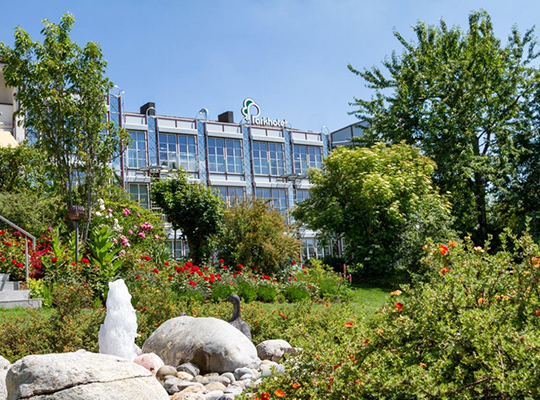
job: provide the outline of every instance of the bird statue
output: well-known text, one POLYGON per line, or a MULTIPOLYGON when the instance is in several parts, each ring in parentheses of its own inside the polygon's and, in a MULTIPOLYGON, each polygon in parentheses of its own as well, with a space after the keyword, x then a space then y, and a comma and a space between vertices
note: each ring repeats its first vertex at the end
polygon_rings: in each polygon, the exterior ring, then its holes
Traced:
POLYGON ((221 302, 228 302, 232 303, 234 308, 232 317, 229 323, 240 331, 251 340, 252 339, 251 335, 251 331, 249 326, 246 322, 242 320, 240 313, 240 300, 239 295, 233 294, 226 299, 221 302))

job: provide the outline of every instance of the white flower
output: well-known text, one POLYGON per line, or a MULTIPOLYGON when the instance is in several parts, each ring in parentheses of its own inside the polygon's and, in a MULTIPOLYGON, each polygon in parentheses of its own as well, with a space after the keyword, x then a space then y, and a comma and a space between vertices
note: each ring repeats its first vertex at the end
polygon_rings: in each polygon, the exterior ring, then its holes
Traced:
POLYGON ((96 211, 95 214, 96 216, 101 217, 102 215, 102 213, 98 211, 96 211))

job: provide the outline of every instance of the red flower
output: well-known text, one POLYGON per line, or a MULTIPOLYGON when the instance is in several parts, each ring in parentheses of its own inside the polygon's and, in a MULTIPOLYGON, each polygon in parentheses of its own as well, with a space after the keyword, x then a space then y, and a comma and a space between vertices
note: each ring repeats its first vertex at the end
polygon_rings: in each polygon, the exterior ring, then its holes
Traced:
POLYGON ((219 281, 223 280, 222 279, 220 275, 219 274, 217 275, 216 276, 218 280, 219 281))
POLYGON ((12 259, 11 262, 13 264, 17 264, 17 261, 14 259, 12 259))
POLYGON ((308 287, 310 290, 314 288, 312 287, 314 286, 310 285, 308 287))
POLYGON ((210 267, 206 266, 205 265, 204 270, 209 270, 209 268, 210 267))
POLYGON ((151 271, 154 272, 156 274, 160 273, 158 272, 160 271, 156 268, 155 268, 151 271))
POLYGON ((189 267, 192 267, 193 265, 191 261, 187 261, 185 265, 189 267))
POLYGON ((293 260, 291 264, 293 265, 296 265, 296 262, 294 261, 293 260))
POLYGON ((244 266, 242 264, 238 264, 238 268, 241 269, 243 269, 244 266))
POLYGON ((536 309, 538 310, 535 310, 535 314, 538 316, 540 316, 540 310, 536 309))
POLYGON ((227 269, 229 268, 225 265, 223 265, 223 269, 227 269))
POLYGON ((279 389, 278 389, 274 392, 277 397, 283 397, 285 396, 285 392, 283 390, 279 389))
POLYGON ((169 282, 170 281, 173 279, 172 276, 169 275, 168 278, 169 282))
POLYGON ((21 269, 25 268, 23 267, 25 266, 21 263, 17 263, 17 267, 21 269))
POLYGON ((165 261, 164 264, 165 266, 169 266, 169 262, 167 261, 165 261))
POLYGON ((140 275, 138 273, 135 278, 136 279, 140 279, 140 275))
POLYGON ((58 257, 54 257, 50 260, 54 263, 56 263, 58 259, 56 258, 58 257))
POLYGON ((224 262, 224 258, 223 260, 222 258, 218 260, 219 265, 220 264, 223 264, 224 262))
POLYGON ((445 275, 444 274, 448 272, 449 272, 449 268, 447 266, 443 266, 445 267, 441 268, 441 272, 440 270, 441 274, 445 275))
POLYGON ((257 266, 253 266, 253 270, 256 271, 258 270, 258 267, 257 266))
POLYGON ((196 283, 192 280, 189 281, 189 282, 192 286, 193 287, 197 286, 196 285, 196 283))
POLYGON ((89 259, 85 258, 81 258, 81 260, 79 260, 83 263, 89 264, 88 263, 90 262, 89 259))
POLYGON ((270 394, 267 392, 263 392, 261 395, 260 400, 270 400, 270 394))
POLYGON ((150 261, 151 259, 151 257, 147 255, 145 256, 144 256, 141 258, 147 261, 150 261))
POLYGON ((442 244, 438 247, 439 251, 442 255, 445 255, 448 251, 448 247, 442 244))
POLYGON ((71 263, 72 266, 76 266, 76 263, 74 262, 71 263))
POLYGON ((292 383, 291 386, 293 389, 296 389, 300 387, 302 385, 299 383, 292 383))
POLYGON ((403 309, 403 304, 399 302, 395 304, 395 309, 399 312, 401 312, 403 309))
POLYGON ((1 261, 5 261, 5 257, 1 257, 0 260, 1 261))
POLYGON ((306 269, 306 266, 304 265, 301 266, 302 269, 306 269))

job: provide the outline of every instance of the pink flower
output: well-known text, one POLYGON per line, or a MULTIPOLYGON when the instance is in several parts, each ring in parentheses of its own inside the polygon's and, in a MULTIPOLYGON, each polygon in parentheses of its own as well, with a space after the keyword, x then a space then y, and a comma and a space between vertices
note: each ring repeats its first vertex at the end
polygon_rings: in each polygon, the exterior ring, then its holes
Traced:
POLYGON ((142 232, 139 232, 138 236, 142 238, 145 238, 146 237, 145 233, 141 231, 142 232))
POLYGON ((122 216, 124 216, 124 217, 130 214, 130 210, 128 208, 124 208, 124 211, 122 212, 122 216))
POLYGON ((158 235, 154 235, 154 239, 157 240, 161 239, 160 238, 160 236, 158 235))
POLYGON ((129 234, 133 234, 133 230, 130 229, 128 232, 129 234))
POLYGON ((130 244, 128 240, 125 236, 121 236, 120 241, 121 239, 121 245, 125 247, 130 247, 130 244))

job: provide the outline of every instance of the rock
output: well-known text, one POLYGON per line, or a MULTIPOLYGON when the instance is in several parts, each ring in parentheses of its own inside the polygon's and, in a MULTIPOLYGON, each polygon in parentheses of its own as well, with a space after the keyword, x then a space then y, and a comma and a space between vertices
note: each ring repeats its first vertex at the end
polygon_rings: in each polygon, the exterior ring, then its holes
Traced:
POLYGON ((218 390, 215 390, 208 393, 204 396, 204 400, 217 400, 222 397, 224 393, 222 391, 218 390))
POLYGON ((204 397, 207 392, 206 388, 202 386, 195 385, 186 388, 180 392, 174 394, 171 398, 171 400, 204 400, 204 397))
POLYGON ((218 390, 223 392, 226 388, 227 387, 223 384, 219 382, 211 382, 205 386, 208 391, 210 392, 218 390))
POLYGON ((234 400, 234 395, 228 394, 224 394, 219 398, 216 400, 234 400))
POLYGON ((163 385, 166 391, 171 395, 180 392, 189 387, 195 386, 196 387, 204 388, 204 386, 200 383, 187 381, 183 381, 175 377, 169 377, 164 381, 163 385))
POLYGON ((224 392, 224 394, 230 394, 234 396, 240 395, 241 394, 243 390, 243 386, 240 385, 239 382, 235 382, 235 383, 228 386, 224 392))
POLYGON ((165 365, 160 368, 159 369, 156 374, 156 378, 157 378, 163 381, 166 376, 172 376, 177 377, 177 373, 176 368, 168 365, 165 365))
POLYGON ((257 368, 260 362, 255 347, 248 338, 235 328, 226 322, 215 318, 197 318, 186 316, 182 316, 168 320, 164 323, 148 338, 143 347, 144 352, 154 352, 161 357, 166 364, 177 365, 187 362, 194 362, 202 372, 231 372, 240 367, 248 367, 257 368))
POLYGON ((248 373, 243 375, 239 378, 239 381, 243 381, 248 379, 249 380, 253 380, 257 378, 251 373, 248 373))
POLYGON ((134 362, 142 366, 148 370, 155 373, 164 365, 164 363, 161 358, 154 353, 145 354, 135 357, 134 362))
POLYGON ((237 381, 238 380, 239 380, 241 376, 245 375, 246 374, 253 374, 253 372, 250 368, 244 367, 240 367, 242 368, 236 368, 238 369, 234 370, 234 375, 237 381))
POLYGON ((1 356, 0 357, 0 369, 5 370, 9 369, 11 365, 11 364, 8 360, 1 356))
POLYGON ((194 378, 194 376, 188 373, 183 371, 180 371, 176 373, 176 375, 179 379, 187 381, 192 381, 194 378))
POLYGON ((290 354, 295 355, 296 353, 295 349, 287 342, 283 340, 278 339, 276 340, 269 340, 261 342, 257 347, 257 351, 258 357, 262 360, 270 360, 275 362, 279 362, 283 357, 284 354, 290 354))
POLYGON ((168 400, 169 397, 164 389, 148 370, 130 361, 114 356, 80 351, 75 353, 36 355, 27 356, 19 360, 8 370, 6 380, 8 396, 8 400, 28 399, 51 400, 130 400, 134 399, 143 400, 168 400))
POLYGON ((0 400, 6 400, 7 398, 6 378, 7 373, 7 369, 0 369, 0 400))
POLYGON ((230 372, 226 372, 227 373, 223 373, 221 376, 229 379, 230 383, 236 382, 234 381, 236 380, 234 374, 230 372))
POLYGON ((194 377, 200 374, 200 370, 195 364, 188 362, 189 363, 184 363, 180 365, 177 367, 177 371, 181 371, 186 372, 190 374, 194 377))

